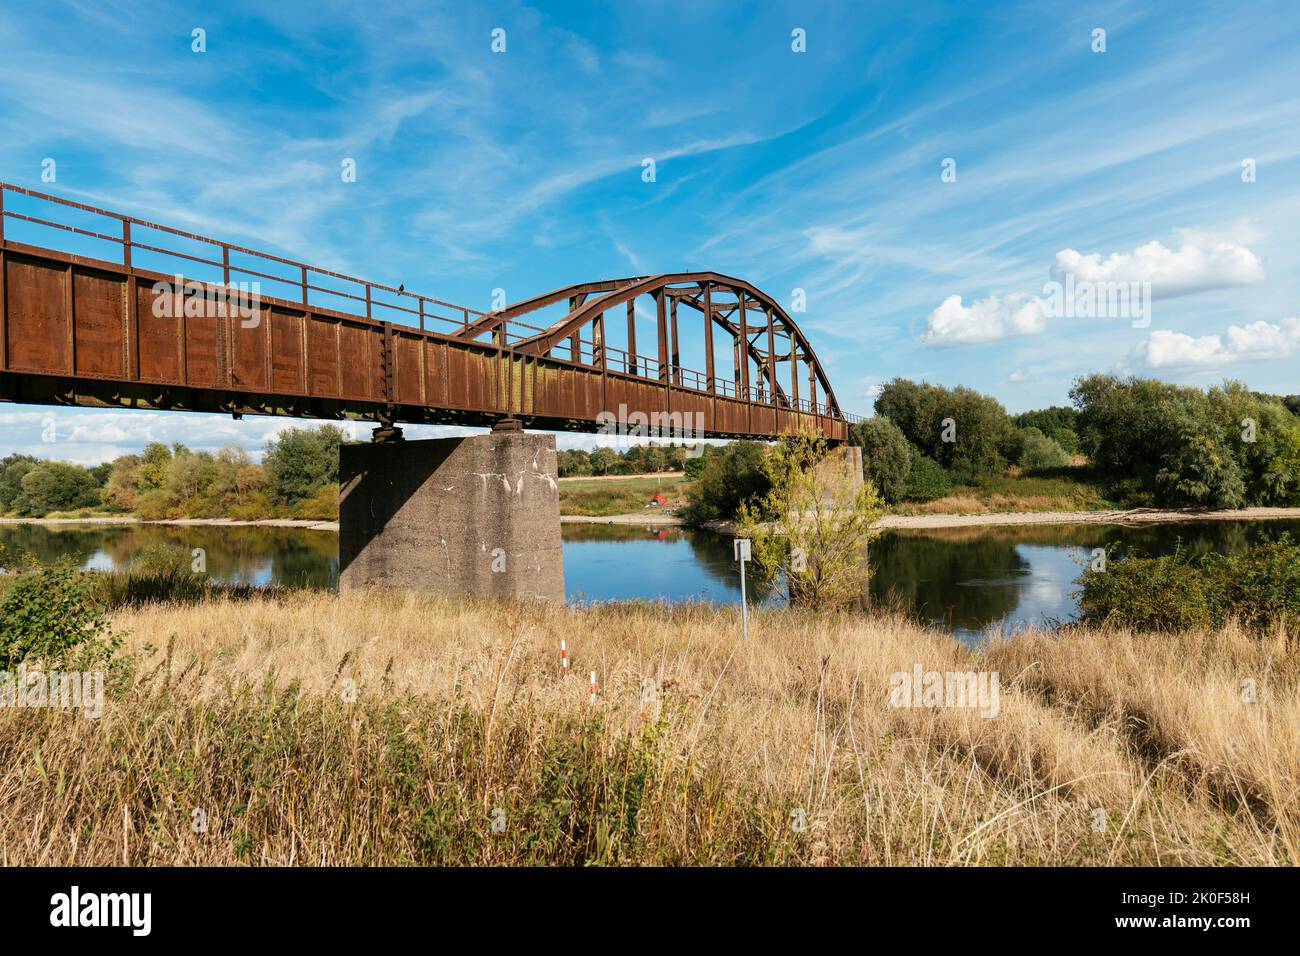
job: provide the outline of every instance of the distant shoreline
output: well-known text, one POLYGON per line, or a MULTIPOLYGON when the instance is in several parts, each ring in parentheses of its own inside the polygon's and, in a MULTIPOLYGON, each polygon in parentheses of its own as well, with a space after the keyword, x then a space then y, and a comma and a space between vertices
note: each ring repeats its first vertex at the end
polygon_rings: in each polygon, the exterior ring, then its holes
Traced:
POLYGON ((264 519, 252 520, 183 518, 155 520, 145 520, 129 515, 102 515, 82 518, 0 518, 0 525, 13 524, 57 525, 97 525, 120 526, 135 525, 168 526, 266 527, 297 528, 309 530, 338 531, 338 521, 320 521, 308 519, 264 519))
POLYGON ((1103 510, 1064 512, 1012 512, 971 514, 889 515, 877 521, 875 527, 883 529, 925 529, 982 526, 1056 524, 1147 524, 1203 521, 1300 519, 1300 508, 1249 507, 1235 510, 1159 509, 1103 510))
MULTIPOLYGON (((1253 507, 1235 510, 1147 509, 1056 512, 997 512, 971 514, 885 515, 873 527, 883 530, 933 529, 965 527, 1058 524, 1103 525, 1239 520, 1300 520, 1300 508, 1253 507)), ((271 519, 249 520, 219 519, 170 519, 147 521, 131 516, 98 516, 85 518, 0 518, 0 525, 127 525, 291 528, 329 532, 339 531, 339 522, 302 519, 271 519)), ((687 522, 674 515, 648 510, 644 512, 607 516, 561 515, 561 524, 595 524, 668 527, 685 527, 687 522)), ((724 534, 732 534, 735 528, 729 521, 714 521, 706 524, 705 529, 724 534)))

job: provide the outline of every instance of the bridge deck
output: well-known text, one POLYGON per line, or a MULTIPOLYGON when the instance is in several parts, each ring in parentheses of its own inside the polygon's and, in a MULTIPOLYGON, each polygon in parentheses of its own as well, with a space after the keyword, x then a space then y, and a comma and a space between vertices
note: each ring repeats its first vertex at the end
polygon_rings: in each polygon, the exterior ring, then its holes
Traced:
MULTIPOLYGON (((459 306, 0 183, 0 400, 15 402, 480 425, 514 415, 531 427, 595 432, 606 415, 628 412, 678 423, 709 436, 767 438, 809 429, 837 442, 846 438, 850 420, 834 405, 773 394, 774 390, 729 383, 647 357, 602 348, 588 360, 575 343, 573 360, 515 347, 504 329, 487 342, 467 337, 485 314, 459 306), (266 282, 283 295, 237 296, 231 291, 249 279, 266 282), (46 235, 70 236, 71 251, 47 245, 46 235), (41 237, 40 243, 15 240, 16 223, 41 237), (49 208, 67 211, 78 224, 53 219, 49 208), (116 247, 120 261, 94 254, 116 247)), ((516 342, 546 331, 515 323, 516 342)))

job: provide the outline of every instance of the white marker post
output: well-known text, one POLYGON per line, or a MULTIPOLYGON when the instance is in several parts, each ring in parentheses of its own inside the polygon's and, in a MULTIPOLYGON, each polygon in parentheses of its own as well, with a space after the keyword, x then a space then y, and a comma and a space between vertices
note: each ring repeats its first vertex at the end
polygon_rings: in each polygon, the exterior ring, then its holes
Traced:
POLYGON ((751 559, 751 540, 738 538, 733 541, 735 558, 740 564, 742 631, 743 637, 748 638, 746 587, 745 563, 751 559))

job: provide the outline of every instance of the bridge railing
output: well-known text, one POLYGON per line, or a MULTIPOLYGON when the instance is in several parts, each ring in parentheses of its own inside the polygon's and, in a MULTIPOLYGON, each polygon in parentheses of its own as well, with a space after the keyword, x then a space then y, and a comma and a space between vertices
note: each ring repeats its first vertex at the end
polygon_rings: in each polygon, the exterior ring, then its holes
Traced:
POLYGON ((0 241, 19 242, 111 262, 167 275, 183 275, 186 280, 227 286, 246 294, 255 282, 259 291, 308 306, 332 309, 448 334, 459 330, 484 313, 435 298, 318 267, 44 193, 0 181, 0 241), (263 281, 273 283, 270 290, 260 289, 263 281))
MULTIPOLYGON (((428 296, 300 262, 0 181, 0 246, 27 245, 122 265, 126 271, 141 270, 226 287, 254 300, 262 293, 309 307, 330 309, 444 334, 460 332, 486 313, 428 296)), ((747 392, 730 379, 671 364, 667 370, 669 383, 733 399, 744 399, 857 422, 862 417, 836 412, 823 403, 785 398, 774 402, 762 388, 752 387, 747 392)), ((608 345, 602 348, 579 337, 577 362, 643 378, 662 382, 660 360, 608 345)), ((508 348, 548 330, 513 318, 503 323, 490 340, 508 348)), ((554 350, 560 358, 572 356, 572 348, 561 345, 554 350)))

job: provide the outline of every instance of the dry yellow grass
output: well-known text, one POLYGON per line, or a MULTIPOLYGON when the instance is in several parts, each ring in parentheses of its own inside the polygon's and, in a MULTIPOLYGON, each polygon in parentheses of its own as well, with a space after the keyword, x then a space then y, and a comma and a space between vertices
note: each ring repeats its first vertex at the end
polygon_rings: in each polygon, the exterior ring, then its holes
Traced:
POLYGON ((1029 636, 979 653, 900 619, 755 612, 748 642, 740 640, 735 609, 622 605, 585 609, 452 603, 405 595, 303 595, 120 610, 113 617, 138 660, 133 687, 118 689, 98 722, 59 712, 0 711, 0 863, 87 864, 361 863, 1292 864, 1300 860, 1300 671, 1293 646, 1232 631, 1163 638, 1100 630, 1029 636), (889 675, 918 665, 933 671, 997 670, 1001 676, 1000 713, 987 720, 972 709, 891 707, 889 675), (1241 679, 1257 680, 1259 701, 1242 701, 1241 679), (588 673, 595 670, 601 687, 596 705, 589 702, 588 673), (560 671, 559 639, 567 641, 573 669, 560 671))

